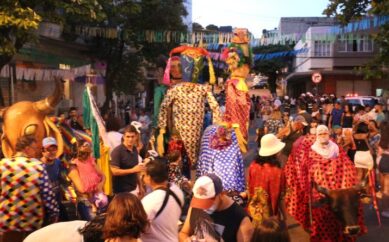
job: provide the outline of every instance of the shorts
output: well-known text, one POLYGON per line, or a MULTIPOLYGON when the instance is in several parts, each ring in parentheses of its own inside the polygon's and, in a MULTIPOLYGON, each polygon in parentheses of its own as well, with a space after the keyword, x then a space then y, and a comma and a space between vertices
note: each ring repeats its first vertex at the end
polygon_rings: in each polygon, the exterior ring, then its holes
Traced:
POLYGON ((378 164, 378 168, 379 172, 383 173, 384 174, 389 174, 389 155, 383 155, 380 160, 377 159, 378 164))
POLYGON ((356 151, 354 158, 354 163, 356 168, 360 168, 369 169, 373 168, 374 164, 373 158, 370 152, 371 151, 356 151))

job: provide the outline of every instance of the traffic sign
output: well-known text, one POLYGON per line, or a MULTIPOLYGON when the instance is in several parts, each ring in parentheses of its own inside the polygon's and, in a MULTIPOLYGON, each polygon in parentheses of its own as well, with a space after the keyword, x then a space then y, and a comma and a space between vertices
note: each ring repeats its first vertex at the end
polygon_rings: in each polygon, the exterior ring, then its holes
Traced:
POLYGON ((322 75, 318 72, 314 72, 312 75, 312 81, 316 84, 320 83, 322 79, 322 75))

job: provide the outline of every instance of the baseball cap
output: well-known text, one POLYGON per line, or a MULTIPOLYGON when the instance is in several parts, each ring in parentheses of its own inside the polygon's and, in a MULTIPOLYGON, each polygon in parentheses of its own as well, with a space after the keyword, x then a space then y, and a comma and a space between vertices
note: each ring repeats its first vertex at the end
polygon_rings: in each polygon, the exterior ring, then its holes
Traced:
POLYGON ((42 140, 42 145, 45 149, 46 148, 53 145, 58 146, 57 143, 56 139, 52 137, 47 137, 42 140))
POLYGON ((210 208, 213 204, 216 196, 222 192, 223 190, 222 182, 220 178, 216 175, 214 174, 208 174, 198 178, 195 183, 192 190, 193 192, 193 197, 191 203, 191 207, 196 208, 202 209, 206 209, 210 208))
POLYGON ((294 119, 294 122, 300 122, 305 126, 309 125, 308 124, 305 118, 301 115, 297 115, 294 119))

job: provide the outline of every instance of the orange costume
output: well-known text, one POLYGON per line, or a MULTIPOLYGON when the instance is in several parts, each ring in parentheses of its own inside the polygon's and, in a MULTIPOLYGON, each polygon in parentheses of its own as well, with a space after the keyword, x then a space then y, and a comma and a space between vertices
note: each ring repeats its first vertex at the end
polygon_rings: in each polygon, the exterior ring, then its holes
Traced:
MULTIPOLYGON (((223 52, 222 56, 228 65, 231 74, 225 85, 226 101, 226 110, 224 114, 223 121, 237 125, 239 125, 239 129, 243 138, 239 143, 247 144, 249 119, 249 113, 251 104, 247 86, 245 82, 247 75, 249 74, 252 57, 248 44, 249 39, 248 38, 246 29, 234 29, 234 36, 231 43, 223 52)), ((244 148, 242 152, 246 151, 244 148)))

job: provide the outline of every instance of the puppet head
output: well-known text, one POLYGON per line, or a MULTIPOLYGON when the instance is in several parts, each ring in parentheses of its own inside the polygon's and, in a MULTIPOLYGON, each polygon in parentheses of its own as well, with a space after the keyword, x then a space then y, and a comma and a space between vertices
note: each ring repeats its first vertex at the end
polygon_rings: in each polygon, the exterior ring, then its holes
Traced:
POLYGON ((169 85, 171 84, 171 76, 173 80, 179 78, 186 82, 203 83, 205 82, 202 76, 202 72, 205 65, 205 60, 207 60, 209 69, 209 82, 214 85, 215 81, 215 77, 212 63, 209 54, 205 49, 197 47, 181 46, 174 49, 170 52, 170 57, 165 71, 164 80, 164 84, 169 85))
POLYGON ((224 49, 222 55, 222 59, 225 60, 233 77, 239 77, 246 78, 249 72, 252 61, 252 55, 251 50, 248 43, 249 42, 248 33, 247 29, 242 29, 236 28, 238 29, 234 29, 234 37, 232 38, 232 42, 228 47, 224 49))

